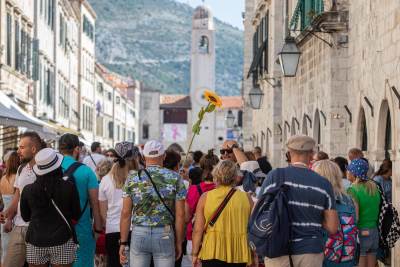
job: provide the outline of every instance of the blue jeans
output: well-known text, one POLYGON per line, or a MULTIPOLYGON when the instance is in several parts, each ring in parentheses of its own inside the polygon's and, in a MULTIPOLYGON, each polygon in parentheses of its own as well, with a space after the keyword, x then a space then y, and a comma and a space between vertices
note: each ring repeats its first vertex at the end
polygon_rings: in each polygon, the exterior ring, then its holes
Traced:
POLYGON ((149 267, 153 256, 154 266, 157 267, 175 267, 175 240, 174 233, 171 226, 159 227, 152 227, 134 226, 132 230, 130 252, 130 267, 149 267))

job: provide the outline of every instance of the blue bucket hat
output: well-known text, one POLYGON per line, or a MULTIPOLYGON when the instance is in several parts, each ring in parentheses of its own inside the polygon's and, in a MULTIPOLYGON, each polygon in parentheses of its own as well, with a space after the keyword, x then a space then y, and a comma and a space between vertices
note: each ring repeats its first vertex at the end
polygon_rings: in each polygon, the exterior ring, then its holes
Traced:
POLYGON ((347 168, 348 171, 354 175, 354 176, 363 180, 368 180, 369 178, 367 174, 369 169, 369 165, 367 161, 363 159, 356 159, 351 161, 347 168))

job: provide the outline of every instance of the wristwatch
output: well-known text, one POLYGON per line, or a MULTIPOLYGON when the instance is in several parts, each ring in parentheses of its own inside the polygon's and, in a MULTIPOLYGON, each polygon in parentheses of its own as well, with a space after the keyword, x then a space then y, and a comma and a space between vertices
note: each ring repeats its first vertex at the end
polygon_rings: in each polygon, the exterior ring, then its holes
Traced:
POLYGON ((128 246, 129 244, 129 242, 127 241, 121 242, 123 241, 119 240, 119 245, 122 246, 128 246))

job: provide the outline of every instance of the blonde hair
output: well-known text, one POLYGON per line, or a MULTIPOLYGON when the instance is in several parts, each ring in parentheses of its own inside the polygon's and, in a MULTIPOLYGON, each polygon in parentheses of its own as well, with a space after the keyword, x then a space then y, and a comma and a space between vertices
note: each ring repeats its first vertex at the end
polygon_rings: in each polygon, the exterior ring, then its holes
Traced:
POLYGON ((363 186, 365 187, 367 192, 369 196, 374 196, 376 193, 378 189, 376 183, 371 180, 363 180, 357 177, 356 178, 355 185, 359 186, 363 186))
POLYGON ((335 196, 345 195, 346 194, 343 186, 342 176, 342 172, 337 164, 329 160, 323 160, 316 162, 313 166, 313 170, 320 175, 326 178, 332 185, 334 192, 335 196))
POLYGON ((114 163, 111 170, 111 175, 117 189, 121 189, 125 183, 127 177, 130 170, 137 170, 139 169, 139 165, 136 157, 135 157, 131 159, 126 159, 126 161, 122 168, 119 162, 114 163))
POLYGON ((221 185, 233 186, 236 182, 236 177, 238 173, 238 169, 237 168, 236 163, 230 160, 223 160, 218 163, 212 172, 213 179, 216 184, 221 185))
POLYGON ((101 179, 102 178, 109 173, 112 167, 112 160, 108 159, 103 159, 97 164, 96 168, 96 172, 97 176, 101 179))

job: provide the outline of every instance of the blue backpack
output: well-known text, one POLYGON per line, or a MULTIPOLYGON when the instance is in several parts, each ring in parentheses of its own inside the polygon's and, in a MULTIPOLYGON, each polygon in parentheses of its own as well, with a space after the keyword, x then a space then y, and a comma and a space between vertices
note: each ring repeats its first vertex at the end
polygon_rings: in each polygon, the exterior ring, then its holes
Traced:
POLYGON ((257 254, 264 257, 273 258, 288 255, 290 255, 291 225, 291 219, 288 207, 288 200, 286 194, 289 188, 288 186, 284 184, 284 169, 277 168, 278 179, 276 186, 269 188, 262 196, 257 203, 250 218, 248 228, 248 238, 251 248, 256 251, 257 254))

